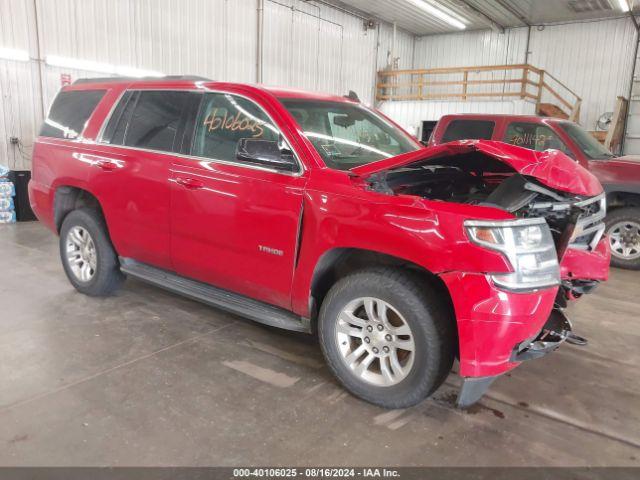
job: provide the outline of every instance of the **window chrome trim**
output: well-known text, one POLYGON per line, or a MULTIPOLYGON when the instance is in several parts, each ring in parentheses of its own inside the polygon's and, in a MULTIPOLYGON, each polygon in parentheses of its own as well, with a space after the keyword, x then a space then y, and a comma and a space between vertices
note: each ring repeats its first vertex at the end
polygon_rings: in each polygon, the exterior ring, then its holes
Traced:
POLYGON ((92 144, 102 146, 106 146, 118 149, 126 150, 130 150, 163 155, 201 162, 208 162, 245 168, 296 177, 302 176, 306 170, 301 170, 297 172, 291 172, 255 165, 218 159, 213 158, 182 154, 177 152, 170 152, 129 146, 90 142, 92 144))
POLYGON ((98 145, 135 150, 140 151, 175 156, 186 159, 190 159, 200 161, 208 161, 225 165, 236 166, 274 173, 282 174, 288 176, 302 176, 307 170, 300 158, 292 142, 270 115, 263 107, 254 100, 245 95, 222 90, 202 89, 188 89, 138 88, 128 89, 122 91, 117 100, 113 104, 109 113, 104 120, 94 143, 98 145), (213 93, 238 96, 245 99, 256 105, 266 116, 286 141, 292 152, 299 168, 297 172, 289 172, 262 166, 212 158, 181 154, 176 152, 170 152, 123 145, 117 145, 105 142, 101 139, 105 130, 115 110, 125 94, 130 91, 135 92, 154 91, 177 92, 187 92, 204 94, 213 93))
POLYGON ((104 120, 95 138, 95 142, 97 143, 110 145, 110 144, 102 141, 102 137, 107 126, 120 102, 128 90, 124 89, 117 98, 112 105, 110 110, 104 120))

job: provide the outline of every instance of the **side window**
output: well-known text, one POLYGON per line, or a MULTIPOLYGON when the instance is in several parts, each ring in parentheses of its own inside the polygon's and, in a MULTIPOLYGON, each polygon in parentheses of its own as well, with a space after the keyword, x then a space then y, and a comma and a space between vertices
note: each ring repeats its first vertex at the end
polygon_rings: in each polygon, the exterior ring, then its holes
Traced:
POLYGON ((482 139, 491 140, 495 126, 494 121, 474 120, 453 120, 447 127, 443 137, 442 141, 446 143, 451 141, 469 139, 482 139))
POLYGON ((164 151, 174 151, 174 144, 179 127, 183 110, 189 97, 189 92, 165 91, 140 91, 124 135, 124 145, 129 146, 164 151))
POLYGON ((511 144, 533 150, 542 151, 549 149, 557 149, 567 154, 571 153, 564 143, 552 129, 544 125, 526 122, 512 122, 508 127, 506 131, 504 141, 511 144))
POLYGON ((56 97, 51 107, 49 114, 40 131, 40 135, 49 137, 60 138, 74 139, 79 137, 83 131, 86 123, 97 105, 104 95, 106 90, 73 90, 60 92, 56 97))
POLYGON ((137 92, 127 91, 123 95, 115 109, 114 109, 102 134, 101 141, 107 143, 122 145, 124 140, 124 134, 134 106, 137 99, 137 92))
POLYGON ((268 141, 280 141, 280 134, 278 129, 261 109, 251 101, 244 98, 229 94, 217 93, 205 94, 197 119, 191 154, 195 156, 236 162, 236 148, 240 140, 246 138, 268 141))

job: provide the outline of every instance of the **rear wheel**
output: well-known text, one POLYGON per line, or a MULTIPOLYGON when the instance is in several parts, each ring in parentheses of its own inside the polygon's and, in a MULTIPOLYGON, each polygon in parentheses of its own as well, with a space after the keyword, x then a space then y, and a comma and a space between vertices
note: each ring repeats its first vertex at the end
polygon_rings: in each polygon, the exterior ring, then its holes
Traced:
POLYGON ((409 272, 388 268, 361 271, 339 280, 328 293, 322 305, 318 328, 321 346, 328 365, 344 386, 355 395, 374 404, 387 408, 404 408, 420 402, 439 387, 450 371, 453 362, 455 337, 449 313, 440 303, 430 288, 409 272))
POLYGON ((609 238, 611 249, 611 264, 616 267, 631 269, 640 269, 640 207, 628 207, 618 209, 611 212, 606 219, 607 234, 609 238))
POLYGON ((122 283, 125 277, 120 271, 118 259, 107 233, 106 225, 99 214, 93 210, 84 207, 84 209, 74 210, 65 217, 60 232, 60 253, 63 266, 68 279, 78 291, 91 296, 106 296, 114 292, 122 283))

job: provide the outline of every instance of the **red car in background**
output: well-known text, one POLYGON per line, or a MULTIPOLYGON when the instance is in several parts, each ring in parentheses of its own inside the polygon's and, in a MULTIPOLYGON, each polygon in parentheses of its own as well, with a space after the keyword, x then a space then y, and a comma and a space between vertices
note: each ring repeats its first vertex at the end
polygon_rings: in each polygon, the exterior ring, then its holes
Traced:
POLYGON ((595 175, 559 151, 540 152, 492 141, 462 141, 425 149, 398 126, 354 98, 187 78, 143 79, 85 79, 63 89, 57 96, 34 147, 30 200, 38 218, 60 237, 60 256, 67 276, 77 291, 94 296, 112 294, 129 275, 272 326, 317 334, 329 368, 349 391, 366 400, 390 409, 411 406, 435 391, 448 375, 457 356, 464 381, 457 403, 464 408, 478 400, 494 379, 526 360, 541 357, 566 342, 582 344, 562 309, 608 277, 609 245, 604 238, 605 195, 595 175))
POLYGON ((563 119, 534 116, 508 115, 459 114, 442 116, 429 139, 429 145, 436 145, 456 140, 467 139, 483 139, 501 141, 538 151, 549 149, 556 149, 561 151, 595 175, 603 186, 606 193, 608 215, 605 220, 607 228, 606 232, 610 242, 612 258, 612 265, 623 268, 640 269, 640 158, 631 156, 618 157, 611 153, 590 134, 577 124, 563 119))

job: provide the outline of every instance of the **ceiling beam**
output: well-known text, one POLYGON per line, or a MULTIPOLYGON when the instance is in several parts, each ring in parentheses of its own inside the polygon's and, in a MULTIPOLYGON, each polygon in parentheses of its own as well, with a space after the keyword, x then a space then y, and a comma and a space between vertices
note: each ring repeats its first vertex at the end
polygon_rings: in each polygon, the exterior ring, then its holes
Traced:
POLYGON ((496 0, 496 2, 516 18, 522 22, 527 26, 531 26, 529 20, 512 6, 508 2, 508 0, 496 0))
POLYGON ((475 6, 471 4, 466 0, 457 0, 457 2, 461 7, 477 17, 482 21, 486 23, 495 31, 500 33, 504 33, 505 27, 496 21, 480 9, 475 6))

